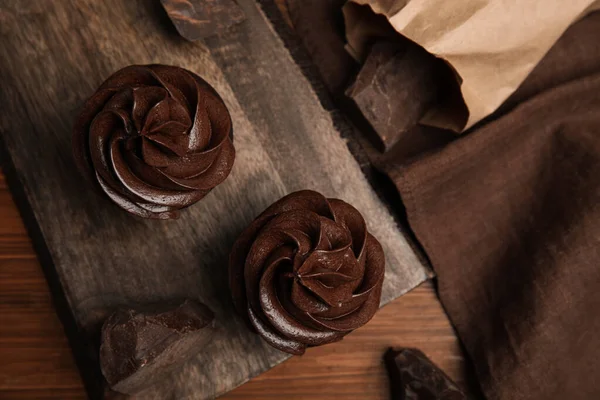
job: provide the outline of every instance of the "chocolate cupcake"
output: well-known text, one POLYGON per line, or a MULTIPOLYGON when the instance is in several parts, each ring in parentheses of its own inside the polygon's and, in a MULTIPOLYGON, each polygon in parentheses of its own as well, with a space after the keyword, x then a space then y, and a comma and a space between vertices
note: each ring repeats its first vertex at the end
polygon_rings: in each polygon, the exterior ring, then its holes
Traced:
POLYGON ((275 348, 293 354, 303 354, 307 346, 316 346, 336 341, 370 320, 378 309, 384 275, 385 259, 381 245, 368 231, 362 215, 352 206, 338 199, 328 199, 315 191, 299 191, 286 196, 268 208, 248 226, 235 243, 230 255, 229 268, 230 287, 236 309, 253 329, 275 348))
POLYGON ((165 219, 178 217, 178 211, 200 200, 212 189, 226 179, 232 168, 235 156, 232 140, 232 124, 230 115, 223 101, 211 86, 194 73, 177 67, 160 65, 136 65, 123 68, 109 77, 87 101, 74 127, 73 138, 74 157, 78 166, 100 191, 125 210, 139 217, 165 219))

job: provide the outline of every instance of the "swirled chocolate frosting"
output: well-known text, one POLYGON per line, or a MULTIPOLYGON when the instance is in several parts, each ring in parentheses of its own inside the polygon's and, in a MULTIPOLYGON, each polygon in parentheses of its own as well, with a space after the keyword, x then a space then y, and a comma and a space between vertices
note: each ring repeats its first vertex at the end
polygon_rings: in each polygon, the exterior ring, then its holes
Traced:
POLYGON ((385 259, 381 245, 368 231, 362 215, 352 206, 338 199, 328 199, 315 191, 299 191, 286 196, 268 208, 248 226, 235 243, 230 256, 229 272, 230 286, 236 309, 256 332, 275 348, 293 354, 303 354, 307 346, 316 346, 340 340, 345 335, 369 321, 378 309, 384 275, 385 259))
POLYGON ((178 217, 178 211, 200 200, 213 188, 225 180, 232 168, 235 156, 232 140, 232 122, 224 102, 210 85, 193 73, 178 67, 159 65, 133 65, 121 69, 108 78, 87 101, 74 127, 73 148, 76 163, 103 193, 125 210, 140 217, 165 219, 178 217))

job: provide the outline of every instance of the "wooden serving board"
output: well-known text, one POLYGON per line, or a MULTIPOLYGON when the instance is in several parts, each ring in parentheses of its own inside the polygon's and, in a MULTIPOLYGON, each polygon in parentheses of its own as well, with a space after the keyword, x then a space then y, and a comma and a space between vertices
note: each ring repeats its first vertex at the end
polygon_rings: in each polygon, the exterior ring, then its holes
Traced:
POLYGON ((424 281, 428 273, 385 207, 370 186, 299 66, 295 63, 258 3, 253 0, 238 0, 248 19, 225 34, 202 43, 190 43, 177 36, 158 1, 136 0, 75 1, 63 0, 22 1, 6 0, 0 6, 0 126, 4 168, 37 249, 90 396, 102 397, 102 380, 97 361, 99 329, 103 321, 115 308, 182 298, 197 298, 216 312, 219 332, 208 348, 191 361, 168 382, 160 382, 136 397, 154 399, 214 398, 290 357, 266 345, 257 335, 251 334, 235 315, 227 287, 227 255, 236 236, 260 212, 278 198, 296 189, 313 189, 354 204, 364 215, 371 232, 380 240, 386 253, 387 268, 382 305, 424 281), (178 65, 199 74, 215 87, 229 107, 233 119, 237 156, 231 176, 199 203, 184 211, 178 221, 146 221, 130 216, 91 190, 75 169, 70 150, 71 126, 83 102, 111 72, 133 63, 140 64, 156 63, 178 65))

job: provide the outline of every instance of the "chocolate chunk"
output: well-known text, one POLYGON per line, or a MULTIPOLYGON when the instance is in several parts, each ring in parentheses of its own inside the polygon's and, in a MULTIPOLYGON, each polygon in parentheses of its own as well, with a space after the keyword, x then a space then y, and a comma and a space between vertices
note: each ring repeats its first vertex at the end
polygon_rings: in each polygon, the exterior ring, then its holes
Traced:
POLYGON ((390 379, 392 396, 392 400, 467 400, 466 396, 450 378, 426 357, 424 353, 416 349, 402 349, 398 350, 390 349, 385 353, 384 358, 390 379))
POLYGON ((245 20, 245 14, 234 0, 160 0, 180 35, 188 40, 193 41, 222 33, 228 28, 245 20))
POLYGON ((214 329, 214 315, 210 309, 201 303, 188 300, 177 306, 169 308, 162 306, 162 310, 144 311, 127 309, 117 311, 106 320, 102 328, 100 354, 101 369, 110 387, 120 393, 133 394, 168 376, 185 362, 201 350, 209 341, 214 329))
POLYGON ((437 100, 438 86, 435 76, 436 63, 437 59, 419 46, 407 40, 400 42, 393 42, 381 41, 374 44, 367 58, 354 83, 345 93, 353 100, 372 127, 376 132, 380 143, 374 143, 382 150, 388 151, 399 139, 401 135, 416 125, 425 113, 437 100))

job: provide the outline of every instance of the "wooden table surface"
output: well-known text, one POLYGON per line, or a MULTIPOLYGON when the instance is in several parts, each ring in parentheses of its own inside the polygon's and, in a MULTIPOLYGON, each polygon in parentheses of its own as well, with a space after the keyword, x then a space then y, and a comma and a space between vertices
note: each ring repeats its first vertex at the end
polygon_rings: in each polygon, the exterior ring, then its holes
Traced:
MULTIPOLYGON (((428 282, 381 309, 366 326, 350 334, 341 342, 308 350, 304 356, 293 358, 231 392, 222 398, 300 398, 323 399, 339 398, 348 399, 388 399, 388 378, 380 357, 388 346, 418 347, 462 386, 466 386, 465 377, 471 376, 456 336, 437 298, 432 284, 428 282)), ((48 287, 26 231, 0 168, 0 399, 75 399, 86 398, 83 386, 61 325, 55 313, 48 287)))

